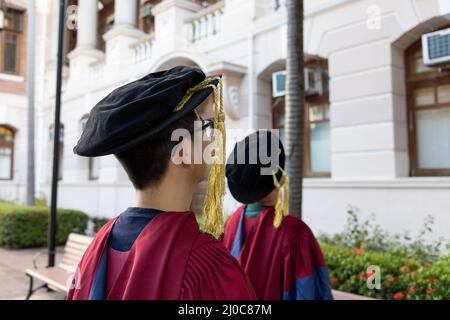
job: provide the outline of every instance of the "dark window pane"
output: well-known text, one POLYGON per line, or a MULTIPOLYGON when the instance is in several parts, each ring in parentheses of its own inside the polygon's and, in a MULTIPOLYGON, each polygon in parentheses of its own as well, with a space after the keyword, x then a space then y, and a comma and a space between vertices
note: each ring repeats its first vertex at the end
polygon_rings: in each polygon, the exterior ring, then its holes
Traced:
POLYGON ((11 43, 16 44, 17 42, 17 35, 8 33, 7 35, 6 33, 6 41, 7 43, 11 43))
POLYGON ((16 67, 17 63, 16 58, 17 45, 13 44, 5 44, 4 71, 6 72, 15 73, 16 71, 16 67))
POLYGON ((17 31, 21 31, 22 29, 21 16, 22 15, 20 12, 16 11, 7 11, 5 15, 5 24, 6 28, 12 30, 17 31))
POLYGON ((9 148, 0 148, 0 179, 11 179, 12 158, 12 150, 9 148))

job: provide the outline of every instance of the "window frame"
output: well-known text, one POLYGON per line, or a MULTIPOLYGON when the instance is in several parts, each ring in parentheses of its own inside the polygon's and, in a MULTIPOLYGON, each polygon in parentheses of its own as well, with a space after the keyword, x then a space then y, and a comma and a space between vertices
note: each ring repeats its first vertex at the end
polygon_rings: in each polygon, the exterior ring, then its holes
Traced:
POLYGON ((422 50, 421 39, 409 47, 405 52, 406 80, 408 134, 409 142, 410 176, 415 177, 425 177, 450 176, 450 169, 423 169, 419 167, 419 154, 417 136, 417 122, 416 112, 422 110, 431 110, 446 109, 450 108, 450 103, 438 104, 437 95, 437 87, 444 84, 450 84, 450 70, 441 72, 433 70, 416 74, 412 72, 414 65, 415 55, 422 50), (431 105, 419 106, 415 106, 415 101, 414 92, 419 89, 424 88, 429 88, 434 87, 434 93, 435 103, 431 105))
MULTIPOLYGON (((331 167, 329 172, 313 172, 311 165, 311 145, 310 141, 311 135, 311 130, 310 125, 313 123, 330 122, 330 117, 326 120, 310 121, 309 116, 309 109, 312 105, 316 106, 323 105, 328 105, 330 108, 328 84, 325 83, 324 87, 324 91, 322 95, 316 95, 305 97, 304 131, 304 177, 309 178, 327 178, 331 177, 331 167)), ((275 129, 280 129, 279 120, 280 114, 285 113, 285 96, 282 97, 272 98, 272 127, 275 129)), ((309 61, 305 62, 305 67, 321 67, 324 71, 328 70, 328 63, 326 59, 314 58, 309 61)), ((324 82, 329 80, 325 71, 323 74, 324 82)))
MULTIPOLYGON (((17 30, 5 27, 4 29, 0 31, 0 57, 3 57, 0 60, 0 73, 15 75, 20 75, 22 70, 21 69, 21 56, 22 46, 24 31, 24 12, 25 11, 8 7, 5 9, 8 11, 12 11, 17 12, 20 20, 20 30, 17 30), (15 60, 16 62, 15 67, 15 71, 13 72, 5 70, 6 49, 5 49, 7 42, 7 34, 17 36, 17 40, 15 44, 16 46, 16 55, 15 60)), ((6 20, 6 13, 5 18, 6 20)))
MULTIPOLYGON (((93 163, 95 160, 99 161, 99 159, 94 159, 94 157, 89 157, 88 160, 88 180, 91 181, 95 181, 99 180, 99 172, 97 176, 95 176, 93 174, 93 163)), ((87 123, 89 116, 89 114, 86 114, 82 116, 79 122, 80 128, 80 133, 81 135, 84 129, 83 122, 87 123)))
POLYGON ((11 150, 10 163, 10 173, 9 178, 4 178, 0 177, 0 181, 10 181, 14 180, 14 172, 15 146, 15 142, 16 134, 17 130, 11 126, 4 124, 0 124, 0 128, 6 129, 6 130, 11 132, 12 134, 12 141, 1 141, 0 139, 0 148, 7 148, 11 150))

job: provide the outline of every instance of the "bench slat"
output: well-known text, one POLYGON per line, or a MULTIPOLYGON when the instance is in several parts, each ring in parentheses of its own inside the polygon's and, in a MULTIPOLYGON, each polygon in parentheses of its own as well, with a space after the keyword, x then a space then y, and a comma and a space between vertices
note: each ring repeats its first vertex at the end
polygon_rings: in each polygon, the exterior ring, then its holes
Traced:
POLYGON ((94 238, 88 236, 72 233, 69 236, 65 246, 63 257, 57 267, 36 269, 37 270, 30 269, 26 270, 27 274, 48 284, 50 287, 63 292, 67 292, 68 281, 75 271, 78 264, 87 248, 94 238))
POLYGON ((88 245, 92 242, 93 238, 88 236, 72 233, 71 233, 68 238, 68 241, 66 242, 71 242, 83 244, 88 245))

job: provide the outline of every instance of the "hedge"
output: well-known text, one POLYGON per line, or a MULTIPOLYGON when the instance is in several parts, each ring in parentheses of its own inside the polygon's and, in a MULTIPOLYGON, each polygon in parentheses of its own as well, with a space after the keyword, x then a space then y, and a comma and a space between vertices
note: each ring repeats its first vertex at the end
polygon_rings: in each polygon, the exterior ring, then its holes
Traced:
MULTIPOLYGON (((7 203, 0 202, 0 246, 13 249, 36 247, 47 245, 48 223, 49 207, 30 207, 7 203)), ((89 218, 86 214, 80 211, 65 209, 58 209, 57 214, 57 232, 56 239, 57 245, 61 245, 65 243, 70 232, 83 233, 86 229, 89 218)))
POLYGON ((380 299, 450 299, 450 254, 444 254, 434 262, 421 262, 416 259, 410 258, 401 251, 384 252, 367 250, 363 248, 352 248, 320 243, 328 266, 331 285, 335 289, 380 299), (367 285, 367 277, 371 274, 366 274, 367 267, 372 265, 380 266, 381 289, 369 289, 367 285))

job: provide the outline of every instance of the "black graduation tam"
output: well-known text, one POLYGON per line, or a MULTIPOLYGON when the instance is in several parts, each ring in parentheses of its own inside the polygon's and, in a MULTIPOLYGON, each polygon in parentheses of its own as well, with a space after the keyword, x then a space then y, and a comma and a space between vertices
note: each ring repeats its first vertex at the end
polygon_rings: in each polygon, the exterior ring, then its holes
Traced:
POLYGON ((232 152, 228 158, 226 168, 226 175, 229 189, 233 197, 238 201, 245 204, 253 203, 259 201, 269 194, 275 189, 274 178, 272 174, 262 174, 261 169, 266 167, 271 169, 275 166, 274 171, 277 181, 280 181, 283 173, 277 166, 276 160, 278 160, 278 166, 283 169, 285 165, 285 154, 283 146, 281 142, 277 136, 269 131, 257 131, 236 144, 232 152), (276 159, 275 162, 269 163, 267 158, 276 159), (262 148, 261 153, 260 157, 260 148, 262 148), (264 151, 264 144, 266 147, 264 151))
MULTIPOLYGON (((94 106, 91 112, 85 128, 77 144, 74 149, 74 153, 83 156, 93 157, 120 153, 150 139, 160 132, 198 107, 213 91, 212 86, 205 86, 189 95, 179 110, 175 110, 182 100, 186 98, 188 91, 206 80, 205 74, 199 69, 183 66, 178 66, 168 70, 149 74, 140 79, 120 87, 114 90, 94 106)), ((215 87, 220 83, 215 77, 211 82, 215 87)))

